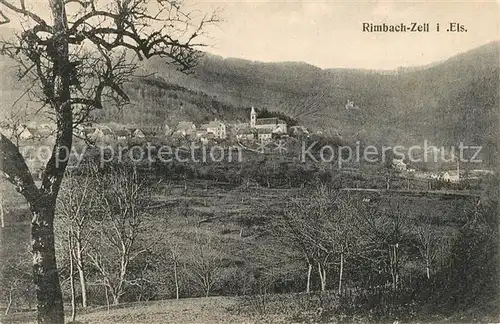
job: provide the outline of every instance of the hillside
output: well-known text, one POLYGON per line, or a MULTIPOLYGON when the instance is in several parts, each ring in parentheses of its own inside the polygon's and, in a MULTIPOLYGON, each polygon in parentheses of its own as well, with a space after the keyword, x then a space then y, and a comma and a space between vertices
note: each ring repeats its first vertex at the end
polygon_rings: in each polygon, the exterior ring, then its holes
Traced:
POLYGON ((322 69, 303 63, 284 62, 280 63, 264 63, 206 55, 192 75, 184 75, 156 60, 145 62, 144 71, 155 72, 167 82, 204 94, 235 107, 247 107, 252 105, 282 112, 296 119, 302 124, 314 129, 337 130, 345 137, 353 139, 367 138, 373 141, 402 144, 413 144, 426 139, 439 145, 451 145, 461 141, 471 144, 494 144, 498 127, 499 43, 494 42, 421 69, 401 69, 392 73, 350 69, 322 69), (345 110, 347 99, 353 100, 360 110, 345 110))
MULTIPOLYGON (((305 63, 290 62, 266 63, 237 59, 225 59, 209 54, 205 55, 191 75, 185 75, 157 59, 144 62, 138 74, 148 77, 137 77, 127 88, 134 104, 119 112, 107 110, 100 114, 100 120, 137 124, 160 125, 166 122, 172 126, 181 120, 190 120, 196 123, 202 123, 217 117, 230 121, 247 121, 249 106, 286 114, 309 128, 333 134, 339 133, 347 141, 365 140, 369 144, 415 145, 427 140, 435 145, 457 145, 461 141, 469 145, 482 145, 486 148, 484 157, 491 163, 496 159, 495 148, 497 144, 499 95, 499 42, 493 42, 438 63, 416 68, 403 68, 393 71, 380 71, 349 69, 321 69, 305 63), (349 98, 359 109, 345 110, 345 104, 349 98)), ((22 91, 11 78, 1 86, 4 107, 8 107, 22 91)), ((0 68, 4 74, 12 74, 13 70, 7 68, 11 64, 2 64, 0 68)))

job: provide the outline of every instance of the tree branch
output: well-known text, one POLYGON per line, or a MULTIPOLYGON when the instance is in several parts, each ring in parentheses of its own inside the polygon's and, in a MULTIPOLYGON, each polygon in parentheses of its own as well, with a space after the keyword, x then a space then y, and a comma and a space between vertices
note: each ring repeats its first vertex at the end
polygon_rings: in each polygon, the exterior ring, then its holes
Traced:
POLYGON ((9 182, 10 182, 15 186, 16 190, 24 196, 31 205, 38 199, 39 191, 35 184, 32 176, 25 162, 23 157, 20 153, 17 146, 16 146, 6 137, 0 133, 0 171, 4 172, 9 182))
POLYGON ((17 13, 22 14, 29 17, 33 20, 40 25, 41 25, 48 28, 48 26, 46 22, 40 17, 34 13, 26 9, 24 5, 24 1, 21 1, 21 8, 17 7, 10 3, 6 0, 0 0, 0 3, 12 11, 16 12, 17 13))

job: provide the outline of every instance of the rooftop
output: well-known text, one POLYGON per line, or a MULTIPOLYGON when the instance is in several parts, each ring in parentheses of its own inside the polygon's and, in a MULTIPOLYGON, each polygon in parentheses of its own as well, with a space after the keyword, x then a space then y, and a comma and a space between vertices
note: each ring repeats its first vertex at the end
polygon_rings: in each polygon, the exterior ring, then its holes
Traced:
POLYGON ((286 123, 278 118, 274 117, 275 118, 260 118, 256 119, 256 125, 270 125, 282 124, 286 123))

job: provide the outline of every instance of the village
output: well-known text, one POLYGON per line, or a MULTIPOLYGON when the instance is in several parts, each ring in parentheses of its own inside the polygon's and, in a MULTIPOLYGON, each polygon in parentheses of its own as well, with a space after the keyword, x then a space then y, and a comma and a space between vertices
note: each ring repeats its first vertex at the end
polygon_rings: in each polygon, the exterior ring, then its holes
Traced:
MULTIPOLYGON (((261 141, 269 141, 276 138, 285 137, 289 134, 298 135, 309 135, 310 131, 305 126, 294 126, 288 127, 286 122, 276 117, 272 118, 257 118, 257 112, 252 105, 249 122, 240 122, 232 123, 216 119, 205 124, 197 125, 190 121, 181 121, 174 125, 165 123, 161 126, 143 126, 123 125, 115 123, 96 123, 84 126, 78 125, 75 131, 76 138, 88 139, 94 142, 123 141, 134 138, 138 139, 157 138, 170 138, 177 139, 198 140, 205 143, 216 140, 261 141)), ((55 125, 47 123, 32 122, 27 124, 11 125, 3 125, 0 130, 8 137, 26 141, 44 138, 49 138, 55 133, 55 125)))
MULTIPOLYGON (((287 122, 277 117, 259 118, 256 110, 252 105, 250 109, 248 122, 231 122, 215 119, 207 123, 198 125, 191 121, 181 121, 174 125, 169 125, 166 121, 162 126, 126 125, 115 123, 96 123, 75 127, 74 135, 76 139, 88 144, 106 144, 132 142, 138 143, 157 140, 164 141, 173 141, 179 143, 188 142, 198 142, 202 144, 239 145, 246 149, 252 145, 257 146, 268 143, 282 141, 291 138, 309 138, 314 135, 321 136, 321 131, 312 132, 306 127, 299 125, 289 126, 287 122)), ((444 166, 437 170, 420 170, 419 167, 405 159, 394 158, 391 162, 391 167, 396 173, 405 178, 428 181, 441 181, 447 183, 458 183, 463 180, 473 180, 493 172, 480 169, 470 170, 460 170, 460 162, 456 161, 454 166, 444 166)), ((31 122, 26 124, 4 124, 0 126, 0 132, 15 142, 51 142, 55 133, 55 126, 50 123, 31 122)), ((346 109, 359 109, 351 100, 347 100, 346 109)), ((432 154, 437 154, 437 152, 426 152, 432 154)), ((350 165, 355 168, 360 166, 350 165)))

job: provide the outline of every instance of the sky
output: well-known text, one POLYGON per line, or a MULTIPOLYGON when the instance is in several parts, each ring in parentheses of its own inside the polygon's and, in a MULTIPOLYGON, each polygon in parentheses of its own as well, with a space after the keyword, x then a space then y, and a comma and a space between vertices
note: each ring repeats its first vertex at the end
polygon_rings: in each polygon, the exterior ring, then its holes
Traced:
MULTIPOLYGON (((424 65, 444 60, 454 55, 500 39, 500 1, 456 1, 430 0, 426 1, 374 0, 353 1, 329 0, 169 0, 183 3, 187 11, 198 10, 198 16, 217 9, 222 9, 221 17, 223 21, 208 30, 211 39, 204 40, 209 46, 202 49, 216 55, 266 62, 291 61, 301 61, 323 68, 346 68, 391 69, 403 67, 424 65), (431 28, 430 33, 366 33, 361 29, 364 22, 378 24, 384 23, 391 24, 429 23, 431 28), (450 22, 455 22, 464 25, 468 32, 445 32, 450 22), (440 24, 440 32, 435 31, 436 23, 440 24)), ((47 7, 48 0, 26 0, 27 6, 42 16, 49 14, 47 7)), ((149 5, 153 8, 157 0, 150 0, 149 5)), ((95 0, 108 4, 110 0, 95 0)), ((14 3, 18 0, 8 0, 14 3)))
POLYGON ((268 0, 249 1, 241 0, 212 1, 206 0, 193 0, 201 10, 209 11, 218 7, 223 9, 221 16, 225 20, 217 27, 210 30, 211 39, 208 52, 225 57, 233 57, 266 62, 283 61, 302 61, 324 68, 343 68, 392 69, 402 66, 418 66, 444 60, 458 53, 472 49, 500 38, 500 2, 430 1, 411 2, 395 1, 339 1, 325 0, 321 1, 307 0, 284 1, 268 0), (430 23, 431 32, 416 34, 370 33, 362 32, 362 22, 398 24, 402 22, 409 24, 413 22, 430 23), (450 22, 462 23, 468 31, 460 33, 445 31, 450 22), (434 32, 436 23, 440 23, 440 33, 434 32))

